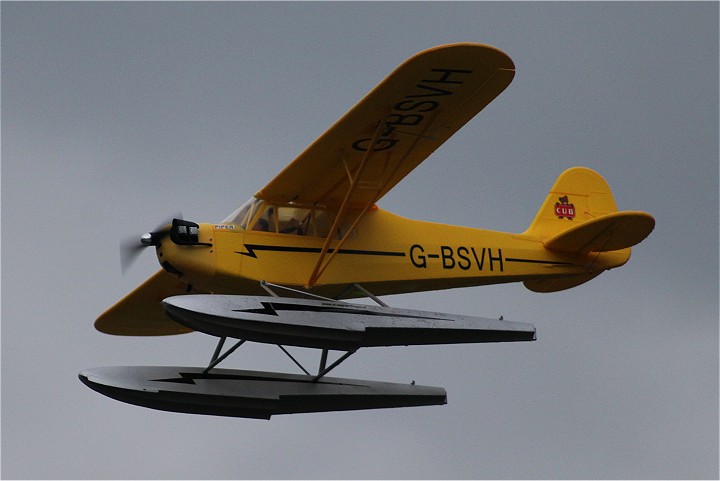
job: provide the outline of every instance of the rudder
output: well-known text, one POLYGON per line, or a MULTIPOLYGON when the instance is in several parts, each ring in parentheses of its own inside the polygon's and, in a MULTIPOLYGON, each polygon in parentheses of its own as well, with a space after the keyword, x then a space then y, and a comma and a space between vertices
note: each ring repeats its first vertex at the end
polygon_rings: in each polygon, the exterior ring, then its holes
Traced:
POLYGON ((538 238, 546 249, 586 257, 588 270, 586 274, 533 279, 523 282, 527 288, 536 292, 553 292, 570 288, 588 281, 607 269, 623 265, 630 257, 630 247, 644 240, 654 228, 655 220, 649 213, 635 211, 618 212, 610 187, 603 177, 593 170, 582 167, 575 167, 565 171, 559 176, 525 235, 538 238))
POLYGON ((539 236, 543 241, 549 239, 566 230, 577 225, 618 211, 617 207, 610 188, 608 184, 602 176, 589 168, 581 167, 574 167, 565 171, 558 177, 533 221, 525 232, 525 235, 539 236))

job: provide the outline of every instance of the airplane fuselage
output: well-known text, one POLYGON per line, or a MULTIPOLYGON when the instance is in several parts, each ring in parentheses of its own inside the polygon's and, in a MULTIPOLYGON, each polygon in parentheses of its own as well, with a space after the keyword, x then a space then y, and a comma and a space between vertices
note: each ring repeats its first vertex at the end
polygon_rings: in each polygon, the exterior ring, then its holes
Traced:
MULTIPOLYGON (((312 292, 332 297, 356 297, 358 293, 347 292, 348 286, 357 283, 374 294, 383 295, 522 281, 555 276, 586 275, 622 265, 629 259, 630 249, 581 255, 550 251, 544 247, 540 237, 526 234, 515 234, 411 220, 374 207, 365 214, 336 253, 337 240, 331 244, 327 254, 334 257, 312 288, 312 292)), ((200 291, 227 294, 256 292, 261 294, 260 280, 304 290, 310 288, 308 281, 318 261, 325 238, 317 236, 262 231, 225 224, 199 224, 198 242, 205 245, 179 245, 166 238, 157 248, 158 259, 163 267, 200 291)))

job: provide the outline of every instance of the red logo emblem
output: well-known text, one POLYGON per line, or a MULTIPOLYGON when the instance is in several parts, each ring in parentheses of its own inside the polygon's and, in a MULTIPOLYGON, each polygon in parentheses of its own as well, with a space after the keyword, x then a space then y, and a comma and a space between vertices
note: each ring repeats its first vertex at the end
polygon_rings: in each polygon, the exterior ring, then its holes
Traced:
POLYGON ((559 198, 559 202, 556 202, 554 207, 555 215, 560 219, 566 218, 569 220, 573 220, 576 214, 574 204, 569 203, 568 196, 564 196, 559 198))

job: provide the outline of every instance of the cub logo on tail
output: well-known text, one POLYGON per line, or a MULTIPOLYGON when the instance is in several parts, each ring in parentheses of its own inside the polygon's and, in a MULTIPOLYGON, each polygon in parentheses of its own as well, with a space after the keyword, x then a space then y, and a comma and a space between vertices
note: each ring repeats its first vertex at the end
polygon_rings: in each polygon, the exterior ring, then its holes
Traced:
POLYGON ((573 220, 575 216, 575 209, 574 204, 569 203, 568 195, 559 198, 559 202, 556 202, 554 207, 555 215, 560 219, 566 218, 569 220, 573 220))

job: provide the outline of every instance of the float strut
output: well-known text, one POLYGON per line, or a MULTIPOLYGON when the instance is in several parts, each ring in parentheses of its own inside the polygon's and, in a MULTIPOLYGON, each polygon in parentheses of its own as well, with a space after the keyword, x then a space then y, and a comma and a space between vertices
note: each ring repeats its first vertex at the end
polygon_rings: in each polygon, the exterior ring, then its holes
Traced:
MULTIPOLYGON (((317 382, 328 373, 349 357, 357 351, 348 351, 342 356, 332 364, 328 367, 321 370, 312 380, 312 382, 317 382)), ((325 357, 327 350, 323 350, 325 357)))
MULTIPOLYGON (((208 366, 204 371, 203 369, 202 375, 206 374, 214 367, 225 359, 231 354, 245 342, 245 340, 239 340, 238 342, 226 351, 223 355, 219 357, 213 356, 214 358, 212 362, 208 366)), ((225 338, 221 338, 221 340, 218 345, 218 348, 216 348, 216 354, 218 354, 221 347, 224 342, 225 338)))
POLYGON ((323 349, 322 351, 319 369, 318 370, 319 373, 325 370, 327 362, 328 353, 328 349, 323 349))
POLYGON ((226 336, 224 336, 220 338, 214 353, 210 362, 212 363, 213 362, 217 359, 226 340, 226 336))

